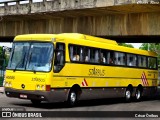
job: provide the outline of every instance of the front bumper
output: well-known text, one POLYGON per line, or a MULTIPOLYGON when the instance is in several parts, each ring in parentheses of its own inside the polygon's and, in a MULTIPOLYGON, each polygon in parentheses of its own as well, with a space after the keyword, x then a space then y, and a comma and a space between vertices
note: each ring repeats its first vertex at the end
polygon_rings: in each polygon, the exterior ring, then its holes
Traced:
POLYGON ((59 102, 66 101, 67 99, 67 95, 68 91, 67 93, 64 89, 60 89, 55 91, 42 91, 34 90, 36 91, 24 90, 19 90, 11 88, 5 88, 5 93, 7 97, 11 97, 23 99, 36 100, 46 101, 51 102, 59 102), (22 97, 23 96, 25 97, 22 97))

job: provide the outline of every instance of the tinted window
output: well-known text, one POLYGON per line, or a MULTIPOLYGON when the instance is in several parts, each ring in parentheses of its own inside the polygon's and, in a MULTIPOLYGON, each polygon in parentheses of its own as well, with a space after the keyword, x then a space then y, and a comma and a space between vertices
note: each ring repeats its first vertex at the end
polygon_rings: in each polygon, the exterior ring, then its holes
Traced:
POLYGON ((127 55, 127 66, 136 66, 137 62, 137 58, 136 55, 128 54, 127 55))
POLYGON ((100 62, 103 64, 113 64, 114 62, 114 56, 112 51, 105 50, 101 50, 100 55, 100 62))
POLYGON ((99 57, 99 50, 94 48, 89 49, 91 50, 90 55, 90 62, 93 63, 99 63, 100 58, 99 57))
POLYGON ((118 65, 125 65, 126 61, 125 53, 115 52, 115 64, 118 65))
POLYGON ((138 67, 147 67, 146 57, 144 56, 138 56, 138 67))
POLYGON ((151 68, 156 69, 157 67, 157 59, 152 57, 148 57, 148 68, 150 68, 153 69, 151 68))
POLYGON ((63 43, 57 43, 56 46, 55 56, 54 65, 54 71, 57 72, 58 72, 64 67, 65 63, 65 44, 63 43))
POLYGON ((72 61, 83 61, 83 47, 75 45, 70 45, 69 49, 70 55, 71 62, 72 61))

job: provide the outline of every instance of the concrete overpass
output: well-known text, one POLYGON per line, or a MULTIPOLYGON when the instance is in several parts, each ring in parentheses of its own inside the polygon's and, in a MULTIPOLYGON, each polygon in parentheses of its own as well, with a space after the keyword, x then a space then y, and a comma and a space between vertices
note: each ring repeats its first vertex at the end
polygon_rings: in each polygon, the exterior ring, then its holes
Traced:
POLYGON ((18 0, 9 0, 8 2, 1 2, 5 5, 0 6, 0 40, 11 41, 15 35, 21 34, 38 33, 50 33, 75 32, 82 33, 97 36, 109 38, 124 42, 140 42, 141 38, 145 42, 153 42, 153 40, 159 40, 160 36, 160 0, 52 0, 50 1, 44 0, 41 2, 35 2, 32 0, 22 0, 27 2, 25 4, 18 0), (16 1, 16 5, 9 5, 9 2, 14 2, 16 1))

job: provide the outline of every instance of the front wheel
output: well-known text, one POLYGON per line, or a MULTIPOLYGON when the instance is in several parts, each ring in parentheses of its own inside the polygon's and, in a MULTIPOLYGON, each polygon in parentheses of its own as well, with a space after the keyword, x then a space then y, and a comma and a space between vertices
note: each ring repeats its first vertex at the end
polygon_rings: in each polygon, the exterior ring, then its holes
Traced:
POLYGON ((39 100, 31 100, 32 104, 37 105, 41 103, 41 101, 39 100))
POLYGON ((71 90, 68 96, 67 103, 69 107, 72 107, 76 105, 77 101, 77 92, 75 90, 71 90))

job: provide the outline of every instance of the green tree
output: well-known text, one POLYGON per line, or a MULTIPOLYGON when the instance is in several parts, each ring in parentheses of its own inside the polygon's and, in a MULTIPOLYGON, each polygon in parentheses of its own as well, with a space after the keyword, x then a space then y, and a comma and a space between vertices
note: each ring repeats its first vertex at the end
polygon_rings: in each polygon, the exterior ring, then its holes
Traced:
POLYGON ((0 47, 0 69, 2 69, 3 63, 3 49, 4 48, 0 47))
POLYGON ((155 43, 143 43, 140 47, 139 49, 146 50, 150 51, 155 52, 158 54, 158 64, 160 64, 160 44, 158 43, 159 44, 155 43))
POLYGON ((152 51, 155 52, 156 52, 160 51, 160 44, 150 43, 143 43, 140 47, 139 49, 152 51))
POLYGON ((143 43, 140 47, 139 49, 151 51, 156 52, 158 54, 159 53, 160 55, 160 44, 154 43, 143 43))
POLYGON ((8 65, 9 57, 10 56, 4 55, 3 49, 4 48, 0 46, 0 69, 4 69, 2 68, 5 67, 8 65), (5 60, 5 65, 4 63, 5 60))
POLYGON ((127 47, 134 48, 132 44, 120 43, 118 43, 118 45, 127 47))
POLYGON ((3 49, 0 45, 0 56, 2 56, 3 50, 3 49))

